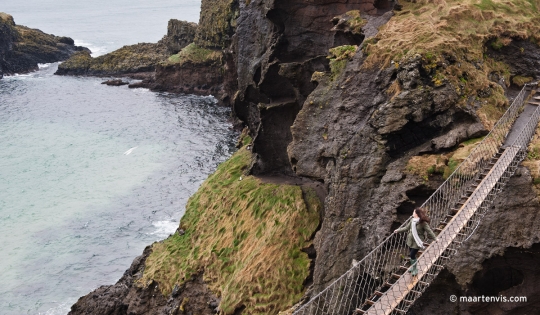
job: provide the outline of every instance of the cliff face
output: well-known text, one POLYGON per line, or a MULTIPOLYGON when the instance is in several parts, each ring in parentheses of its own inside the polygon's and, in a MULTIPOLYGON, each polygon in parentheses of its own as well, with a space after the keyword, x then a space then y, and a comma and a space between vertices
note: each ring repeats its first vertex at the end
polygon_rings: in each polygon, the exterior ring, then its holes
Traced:
MULTIPOLYGON (((353 259, 360 259, 407 217, 442 183, 441 177, 424 178, 406 171, 410 160, 417 155, 451 154, 463 141, 484 135, 503 112, 507 101, 502 94, 506 91, 511 95, 521 84, 537 79, 538 51, 534 32, 526 32, 516 19, 526 11, 530 19, 528 25, 539 18, 538 11, 526 4, 505 15, 497 2, 491 7, 460 7, 459 3, 426 1, 416 4, 405 4, 402 12, 384 14, 387 5, 382 2, 345 3, 328 8, 325 1, 314 3, 274 1, 270 4, 254 1, 246 5, 242 4, 236 35, 239 92, 233 102, 234 113, 247 124, 254 137, 254 162, 251 172, 259 175, 277 174, 294 175, 324 182, 328 192, 321 226, 314 240, 316 255, 312 290, 315 294, 349 268, 353 259), (455 26, 471 16, 477 16, 484 28, 471 40, 455 26), (433 16, 450 17, 453 23, 440 24, 442 35, 420 25, 426 13, 434 24, 433 16), (355 15, 349 10, 360 10, 361 32, 353 32, 354 27, 341 25, 355 15), (498 19, 505 20, 508 26, 504 31, 498 19), (417 22, 412 22, 411 11, 415 11, 417 22), (338 46, 342 48, 332 50, 328 61, 328 49, 338 46), (368 16, 377 12, 382 16, 368 16)), ((512 200, 513 204, 501 205, 484 224, 484 235, 481 231, 449 268, 457 280, 448 287, 477 291, 473 279, 480 279, 483 262, 503 254, 508 247, 529 248, 538 242, 538 200, 531 184, 532 178, 525 174, 522 178, 522 195, 507 189, 499 200, 512 200), (527 220, 512 219, 514 206, 534 217, 527 220), (503 224, 509 220, 526 226, 514 227, 519 232, 507 234, 503 224), (485 243, 495 230, 505 241, 485 243)), ((535 274, 539 271, 531 265, 534 259, 527 266, 514 267, 524 274, 535 274)), ((514 291, 530 291, 530 284, 524 283, 514 291)), ((524 309, 536 306, 534 298, 524 309)))
POLYGON ((8 14, 0 12, 0 79, 5 74, 24 73, 38 69, 38 63, 49 63, 64 60, 68 58, 77 51, 87 51, 85 47, 74 46, 74 41, 68 37, 60 37, 44 33, 39 30, 26 27, 15 24, 13 17, 8 14))
MULTIPOLYGON (((511 4, 494 1, 473 4, 456 1, 424 1, 402 2, 402 11, 392 11, 393 3, 388 1, 291 1, 273 0, 231 1, 223 0, 214 6, 203 0, 200 26, 193 45, 161 69, 160 84, 172 90, 197 72, 191 65, 215 60, 206 70, 222 76, 195 76, 198 85, 207 80, 218 83, 215 89, 222 91, 222 99, 231 103, 236 117, 253 139, 246 148, 252 152, 243 175, 279 183, 313 181, 323 186, 324 207, 320 212, 320 225, 302 250, 311 260, 310 273, 303 284, 306 289, 303 301, 317 293, 349 268, 353 259, 359 260, 400 224, 437 189, 467 151, 490 129, 523 84, 538 79, 540 64, 538 3, 516 0, 511 4)), ((540 183, 537 165, 540 158, 540 138, 538 134, 531 145, 532 154, 512 179, 474 235, 410 312, 441 314, 530 313, 539 310, 538 291, 534 284, 540 273, 538 249, 540 237, 537 187, 540 183), (451 294, 526 295, 530 301, 522 304, 462 304, 448 302, 451 294)), ((217 277, 214 261, 223 252, 214 251, 202 265, 177 256, 174 245, 184 251, 183 241, 176 235, 154 247, 144 263, 147 271, 128 283, 123 291, 118 284, 112 287, 131 296, 122 302, 126 313, 128 304, 158 287, 179 288, 153 295, 150 301, 160 299, 180 309, 177 294, 192 294, 184 285, 202 280, 222 301, 207 297, 213 307, 203 312, 218 311, 223 314, 274 314, 292 306, 291 300, 272 307, 264 297, 279 295, 270 282, 260 288, 270 289, 262 294, 259 288, 239 292, 227 289, 216 279, 245 270, 232 263, 217 277), (166 258, 202 272, 188 280, 163 276, 180 270, 165 262, 166 258)), ((73 314, 88 314, 83 304, 111 301, 111 297, 101 297, 92 302, 89 295, 80 301, 73 314)), ((213 186, 201 188, 199 193, 228 200, 231 189, 226 193, 213 186)), ((189 214, 180 227, 205 229, 204 220, 190 226, 193 217, 189 214)), ((269 266, 265 273, 278 276, 283 269, 269 266)), ((128 308, 134 314, 158 313, 165 309, 140 311, 128 308)), ((214 236, 198 233, 193 244, 214 236)), ((227 224, 236 232, 241 226, 233 220, 227 224)), ((257 196, 262 200, 272 200, 273 193, 257 196)), ((222 210, 226 217, 236 205, 222 210)), ((243 210, 250 211, 258 206, 252 203, 243 210)), ((261 269, 260 265, 251 269, 254 276, 261 269)))
POLYGON ((253 152, 257 154, 258 160, 253 169, 253 174, 276 173, 292 174, 287 153, 287 146, 292 140, 290 127, 308 95, 315 89, 317 83, 310 80, 315 71, 329 71, 329 63, 327 57, 329 48, 336 46, 335 41, 340 44, 359 45, 363 39, 364 35, 348 38, 344 37, 339 30, 333 29, 333 18, 350 11, 375 12, 374 1, 346 1, 339 3, 320 1, 316 2, 304 1, 259 1, 240 4, 241 11, 236 34, 237 41, 238 91, 237 97, 233 101, 233 108, 237 117, 248 124, 251 133, 255 135, 253 152))

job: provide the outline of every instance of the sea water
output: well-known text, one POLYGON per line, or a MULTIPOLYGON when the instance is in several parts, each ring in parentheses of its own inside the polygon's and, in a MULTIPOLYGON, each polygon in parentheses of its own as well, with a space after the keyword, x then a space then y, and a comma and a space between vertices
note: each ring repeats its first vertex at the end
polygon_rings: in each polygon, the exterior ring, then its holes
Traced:
MULTIPOLYGON (((230 110, 218 105, 214 98, 151 92, 147 90, 102 85, 100 78, 53 76, 58 64, 41 65, 38 72, 6 77, 0 83, 0 314, 66 314, 79 297, 102 285, 115 283, 147 245, 167 237, 177 228, 188 198, 212 171, 233 152, 236 135, 229 122, 230 110)), ((181 12, 198 12, 199 3, 191 1, 161 1, 154 4, 144 1, 91 1, 91 5, 69 1, 2 1, 0 10, 12 14, 18 23, 60 35, 66 35, 95 47, 102 47, 102 53, 139 41, 155 41, 166 33, 166 25, 169 18, 187 19, 181 12), (151 31, 144 23, 157 26, 151 31)))
POLYGON ((0 12, 5 12, 12 15, 17 24, 39 29, 45 32, 59 36, 68 36, 74 39, 77 45, 82 45, 91 49, 94 57, 124 46, 144 42, 156 42, 167 34, 167 24, 169 19, 177 19, 197 23, 199 19, 200 5, 200 0, 158 0, 154 1, 142 0, 98 0, 84 1, 62 0, 0 0, 0 12))

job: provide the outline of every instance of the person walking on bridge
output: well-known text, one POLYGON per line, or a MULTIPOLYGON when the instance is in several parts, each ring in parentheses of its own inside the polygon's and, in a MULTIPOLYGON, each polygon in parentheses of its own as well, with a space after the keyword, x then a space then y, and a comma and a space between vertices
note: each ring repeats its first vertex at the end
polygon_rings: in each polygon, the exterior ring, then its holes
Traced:
POLYGON ((413 218, 403 227, 394 231, 396 233, 408 232, 407 236, 406 243, 410 250, 410 262, 412 267, 409 271, 413 276, 417 275, 418 271, 416 263, 417 261, 416 256, 420 248, 424 248, 423 244, 425 237, 426 232, 431 240, 435 240, 436 236, 429 226, 430 219, 426 214, 424 210, 420 208, 416 208, 413 212, 413 218))

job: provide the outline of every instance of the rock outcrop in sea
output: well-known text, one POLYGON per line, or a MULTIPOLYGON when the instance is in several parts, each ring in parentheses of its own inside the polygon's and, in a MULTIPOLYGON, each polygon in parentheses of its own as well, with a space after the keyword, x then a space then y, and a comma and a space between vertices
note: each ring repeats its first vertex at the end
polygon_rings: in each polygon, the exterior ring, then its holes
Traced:
POLYGON ((127 45, 110 53, 96 57, 91 57, 90 52, 81 52, 74 55, 59 66, 55 74, 60 75, 115 76, 128 76, 147 80, 149 82, 153 82, 156 68, 160 63, 166 62, 170 55, 177 53, 193 41, 197 25, 193 23, 171 19, 168 24, 167 34, 157 43, 141 43, 133 45, 127 45))
MULTIPOLYGON (((296 304, 309 299, 350 268, 352 260, 360 260, 429 197, 495 123, 524 84, 538 81, 540 65, 540 14, 536 5, 528 1, 492 1, 473 4, 456 1, 401 1, 398 7, 393 1, 336 1, 203 0, 200 21, 192 43, 156 67, 154 89, 191 93, 212 93, 233 108, 237 126, 244 127, 238 152, 218 169, 190 200, 180 226, 183 232, 148 247, 117 284, 101 287, 79 300, 72 308, 71 314, 262 314, 290 313, 296 304)), ((540 271, 540 167, 540 134, 536 134, 529 149, 529 154, 472 237, 410 311, 416 314, 534 314, 540 309, 538 278, 540 271), (528 296, 527 303, 451 303, 449 295, 528 296)))
POLYGON ((51 63, 67 59, 76 52, 90 52, 87 48, 74 45, 74 40, 68 37, 63 37, 47 34, 39 30, 16 24, 12 16, 8 14, 0 12, 0 79, 5 75, 10 75, 18 73, 24 73, 37 70, 39 63, 51 63))

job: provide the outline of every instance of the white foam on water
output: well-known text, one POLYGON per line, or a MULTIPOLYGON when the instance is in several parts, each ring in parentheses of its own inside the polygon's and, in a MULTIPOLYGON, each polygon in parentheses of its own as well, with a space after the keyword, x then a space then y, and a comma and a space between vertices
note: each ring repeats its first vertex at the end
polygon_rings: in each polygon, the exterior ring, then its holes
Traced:
POLYGON ((71 304, 74 304, 72 303, 64 302, 50 309, 45 312, 39 312, 38 315, 64 315, 68 313, 71 309, 71 304))
POLYGON ((107 47, 103 46, 96 46, 90 43, 88 43, 84 41, 75 39, 74 42, 76 46, 82 46, 87 48, 91 50, 91 56, 93 57, 97 57, 106 54, 108 51, 107 47))
POLYGON ((44 69, 50 67, 50 65, 53 63, 43 63, 45 64, 38 63, 38 68, 40 69, 44 69))
POLYGON ((134 89, 130 89, 133 93, 138 94, 145 94, 151 92, 150 89, 146 88, 132 88, 134 89))
POLYGON ((152 225, 157 229, 153 232, 149 233, 151 235, 155 235, 161 238, 165 238, 172 234, 174 234, 179 224, 177 221, 168 220, 166 221, 158 221, 152 222, 152 225))

